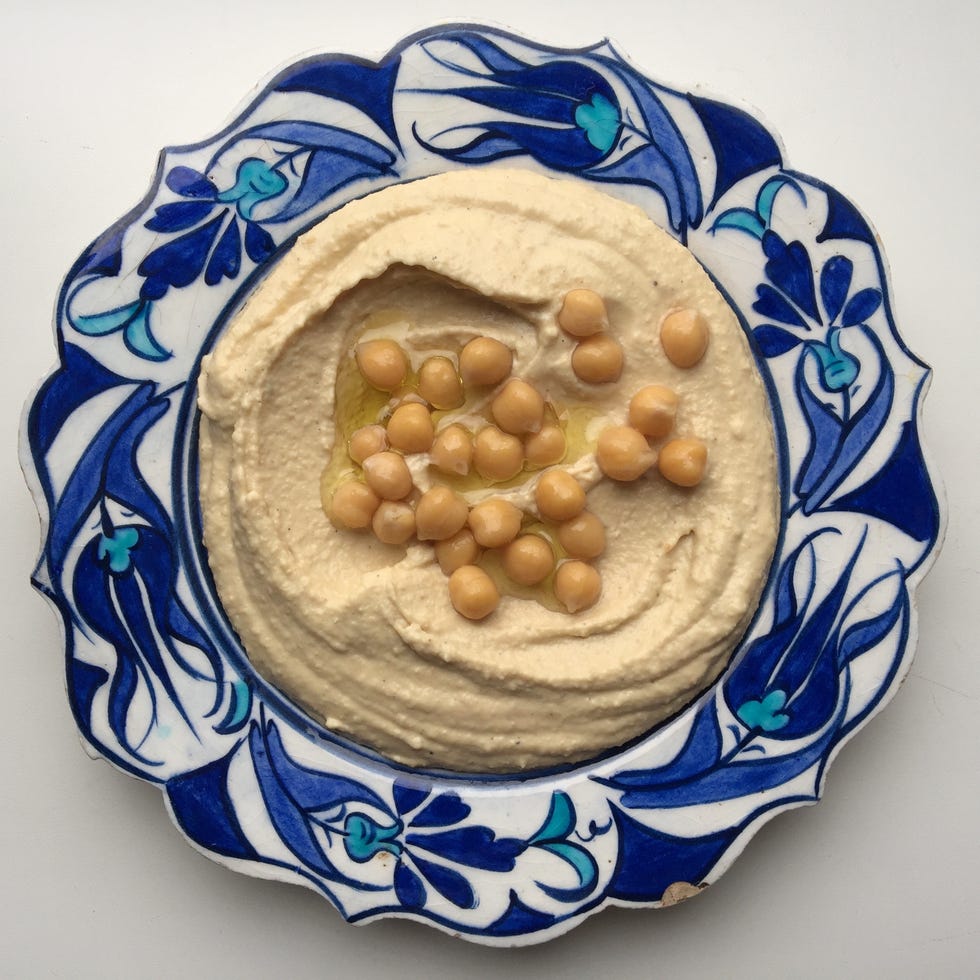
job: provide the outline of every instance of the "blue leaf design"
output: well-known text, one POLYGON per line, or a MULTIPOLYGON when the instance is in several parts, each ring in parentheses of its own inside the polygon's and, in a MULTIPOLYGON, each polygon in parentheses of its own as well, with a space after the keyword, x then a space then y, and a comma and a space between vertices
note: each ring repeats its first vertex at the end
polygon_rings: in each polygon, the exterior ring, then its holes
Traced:
POLYGON ((358 180, 377 177, 385 174, 394 175, 391 165, 393 158, 387 153, 385 159, 367 158, 357 153, 349 153, 341 146, 334 149, 316 151, 309 156, 298 191, 283 209, 265 220, 266 224, 279 223, 287 221, 325 200, 342 188, 358 180))
POLYGON ((123 330, 123 339, 128 350, 138 356, 153 361, 163 361, 168 359, 173 355, 160 345, 152 334, 149 322, 152 305, 149 301, 141 303, 136 314, 123 330))
POLYGON ((516 857, 526 849, 526 843, 514 838, 497 838, 491 829, 483 826, 471 826, 428 834, 411 833, 406 835, 406 843, 413 848, 423 849, 455 863, 491 871, 508 871, 513 869, 516 857))
POLYGON ((183 201, 164 204, 156 208, 154 216, 145 222, 145 227, 151 231, 163 233, 172 233, 185 230, 206 219, 212 212, 215 206, 213 202, 207 201, 183 201))
POLYGON ((54 510, 47 545, 49 567, 55 580, 61 575, 66 554, 102 496, 105 462, 115 443, 127 426, 145 410, 153 397, 153 386, 145 383, 135 390, 104 424, 83 452, 64 488, 54 510))
POLYGON ((360 782, 335 774, 308 769, 295 762, 286 754, 276 723, 269 722, 264 743, 269 763, 275 771, 278 780, 298 807, 307 812, 327 811, 343 804, 360 803, 376 807, 383 812, 389 813, 387 805, 375 792, 360 782))
POLYGON ((430 794, 430 790, 401 782, 396 782, 393 787, 393 797, 396 813, 400 816, 407 814, 420 805, 430 794))
POLYGON ((209 287, 218 284, 224 276, 233 280, 240 270, 241 240, 237 222, 232 220, 228 224, 220 238, 207 264, 205 275, 205 282, 209 287))
POLYGON ((196 770, 171 778, 165 786, 173 817, 185 834, 202 847, 228 857, 256 860, 260 857, 251 844, 242 828, 228 790, 228 769, 240 746, 236 746, 224 756, 196 770))
POLYGON ((426 898, 425 888, 421 880, 404 862, 399 862, 394 873, 394 883, 396 896, 403 906, 410 908, 419 909, 424 906, 426 898))
POLYGON ((874 234, 864 219, 850 201, 831 188, 824 186, 828 207, 828 215, 824 227, 815 240, 819 243, 835 239, 853 239, 864 243, 877 251, 877 244, 874 234))
POLYGON ((542 891, 557 900, 565 902, 580 902, 594 889, 598 875, 598 867, 590 852, 579 845, 565 841, 553 841, 541 845, 542 849, 559 857, 574 869, 578 879, 578 885, 570 888, 556 887, 540 881, 536 882, 542 891))
POLYGON ((825 262, 821 271, 820 280, 821 296, 829 322, 833 323, 837 319, 849 291, 853 273, 853 263, 846 256, 838 255, 832 257, 825 262))
POLYGON ((848 302, 844 309, 842 317, 842 325, 846 327, 864 323, 875 313, 881 304, 881 291, 875 288, 865 288, 854 295, 848 302))
POLYGON ((217 237, 221 226, 229 211, 224 209, 211 220, 192 231, 168 242, 148 253, 138 268, 139 275, 178 288, 190 285, 200 274, 217 237))
POLYGON ((271 235, 257 224, 253 222, 246 222, 244 240, 246 253, 253 263, 260 264, 270 257, 275 250, 275 243, 271 235))
POLYGON ((805 378, 805 358, 800 358, 795 375, 794 388, 810 433, 809 449, 806 457, 801 465, 794 490, 799 497, 806 498, 811 495, 823 475, 829 469, 841 439, 843 424, 836 414, 813 394, 805 378))
POLYGON ((688 881, 694 884, 700 883, 741 832, 741 827, 734 827, 718 833, 703 836, 683 837, 672 836, 643 825, 617 807, 612 807, 612 813, 616 824, 620 847, 615 869, 606 893, 610 898, 626 901, 650 901, 660 899, 669 886, 679 881, 688 881))
POLYGON ((809 328, 797 310, 785 299, 783 295, 764 283, 757 286, 757 299, 753 305, 753 310, 765 317, 773 319, 785 324, 809 328))
POLYGON ((938 534, 939 510, 936 495, 928 476, 913 420, 903 424, 899 439, 891 456, 872 479, 857 489, 839 498, 835 503, 835 509, 862 513, 885 520, 917 541, 926 542, 934 540, 938 534))
POLYGON ((170 170, 165 179, 166 186, 174 192, 184 197, 202 200, 215 200, 217 193, 215 185, 202 174, 194 169, 184 166, 177 166, 170 170))
POLYGON ((904 588, 899 587, 892 603, 881 613, 869 619, 863 620, 849 627, 842 635, 838 646, 837 655, 838 665, 843 666, 878 645, 894 628, 901 618, 907 614, 908 602, 904 588))
POLYGON ((894 396, 894 378, 879 342, 871 333, 866 333, 878 349, 881 368, 880 375, 873 392, 857 414, 848 423, 831 462, 822 473, 803 505, 803 513, 813 513, 847 475, 855 463, 867 450, 879 433, 887 418, 894 396))
POLYGON ((716 174, 714 191, 708 210, 712 209, 726 192, 747 176, 768 168, 781 166, 781 155, 775 139, 753 116, 732 106, 710 100, 689 95, 688 100, 699 117, 711 143, 716 163, 716 174))
POLYGON ((125 230, 121 226, 115 225, 105 232, 90 245, 81 258, 77 274, 79 279, 90 275, 99 276, 117 276, 121 268, 122 248, 125 230))
POLYGON ((813 273, 808 253, 804 245, 798 240, 787 244, 774 232, 770 230, 765 232, 762 239, 763 250, 768 260, 765 266, 765 272, 771 282, 781 290, 808 316, 816 322, 821 322, 817 308, 813 273))
MULTIPOLYGON (((474 53, 483 64, 494 73, 517 72, 527 67, 526 63, 511 55, 498 45, 479 34, 464 31, 445 34, 445 40, 454 42, 474 53)), ((438 55, 433 44, 422 41, 421 48, 437 63, 454 71, 476 77, 484 77, 438 55)))
POLYGON ((627 182, 642 186, 648 186, 660 192, 665 199, 672 227, 679 230, 684 221, 684 203, 672 164, 657 146, 646 143, 610 164, 586 171, 585 175, 592 179, 622 183, 627 182))
POLYGON ((654 769, 625 771, 618 773, 612 779, 599 781, 619 789, 635 786, 649 786, 664 785, 686 780, 718 763, 721 754, 722 736, 714 703, 710 703, 700 709, 684 745, 676 756, 666 765, 654 769))
POLYGON ((451 868, 428 861, 414 854, 413 861, 420 872, 436 891, 459 908, 471 909, 477 905, 476 897, 472 887, 463 876, 451 868))
POLYGON ((340 60, 327 56, 307 60, 286 70, 274 83, 276 90, 288 92, 303 91, 344 102, 357 108, 378 125, 394 144, 398 145, 397 129, 393 115, 393 94, 401 59, 395 58, 378 66, 353 59, 340 60))
POLYGON ((61 365, 43 385, 31 409, 28 428, 32 448, 36 459, 46 455, 64 423, 74 411, 99 394, 112 388, 133 382, 107 369, 81 348, 73 344, 64 343, 61 365))
POLYGON ((445 793, 436 797, 411 820, 410 826, 415 828, 442 827, 460 823, 470 815, 471 809, 455 793, 445 793))
POLYGON ((801 343, 801 339, 783 328, 772 325, 763 325, 753 329, 752 334, 762 355, 768 358, 775 357, 787 352, 801 343))

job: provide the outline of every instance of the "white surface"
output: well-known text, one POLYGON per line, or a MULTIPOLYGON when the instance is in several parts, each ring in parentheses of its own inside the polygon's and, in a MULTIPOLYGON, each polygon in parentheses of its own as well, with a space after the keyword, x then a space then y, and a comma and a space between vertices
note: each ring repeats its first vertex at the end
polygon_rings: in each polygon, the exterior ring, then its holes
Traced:
POLYGON ((976 307, 980 72, 974 45, 980 29, 980 8, 973 2, 670 3, 560 3, 551 8, 524 2, 343 5, 341 15, 325 0, 153 3, 38 0, 15 11, 9 1, 0 7, 2 345, 2 533, 3 823, 0 838, 0 975, 15 977, 409 977, 558 976, 679 977, 976 976, 980 959, 980 679, 977 668, 980 450, 975 403, 980 355, 976 307), (782 136, 791 166, 822 178, 857 202, 881 235, 891 267, 893 304, 900 330, 912 350, 936 368, 923 433, 947 485, 951 521, 944 553, 919 593, 920 643, 911 674, 895 700, 836 760, 821 805, 780 816, 760 833, 724 878, 698 899, 666 912, 608 910, 551 944, 518 951, 484 949, 402 921, 348 927, 323 900, 302 889, 244 878, 212 864, 185 845, 165 815, 158 791, 88 759, 78 743, 64 693, 59 631, 53 613, 26 582, 38 547, 36 518, 14 457, 21 403, 53 362, 52 309, 60 280, 88 242, 142 197, 163 145, 193 141, 215 130, 262 76, 313 48, 377 56, 407 33, 444 20, 494 21, 540 41, 571 47, 609 36, 638 65, 659 80, 753 103, 782 136))

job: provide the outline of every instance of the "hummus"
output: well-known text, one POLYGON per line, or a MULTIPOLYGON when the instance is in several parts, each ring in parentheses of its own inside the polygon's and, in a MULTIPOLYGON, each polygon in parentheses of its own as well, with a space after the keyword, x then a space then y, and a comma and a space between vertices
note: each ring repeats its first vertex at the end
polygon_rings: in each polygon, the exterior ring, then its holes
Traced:
MULTIPOLYGON (((300 238, 251 296, 203 364, 200 380, 200 495, 206 548, 220 600, 257 671, 325 727, 404 765, 472 772, 511 772, 581 761, 636 738, 683 707, 720 674, 758 606, 778 532, 778 494, 773 432, 765 391, 738 319, 693 256, 635 208, 578 182, 554 180, 520 170, 454 172, 383 190, 344 207, 300 238), (563 465, 588 492, 588 506, 607 526, 600 599, 576 613, 506 593, 493 614, 474 622, 453 610, 431 543, 384 544, 368 533, 335 528, 321 507, 320 476, 345 454, 344 433, 377 410, 349 393, 355 347, 371 337, 394 339, 407 353, 441 351, 453 358, 474 336, 498 339, 513 351, 513 374, 531 383, 564 418, 569 450, 563 465), (602 426, 624 424, 632 394, 653 382, 679 394, 674 432, 698 437, 709 449, 707 472, 697 488, 676 487, 653 471, 630 483, 603 478, 594 452, 602 426), (576 288, 594 289, 605 298, 610 333, 626 352, 621 377, 614 383, 587 383, 568 368, 575 341, 556 324, 564 295, 576 288), (679 368, 666 357, 657 332, 664 317, 677 308, 698 310, 710 329, 710 345, 696 367, 679 368)), ((460 485, 471 507, 492 492, 533 512, 533 473, 499 486, 460 485)), ((427 488, 428 469, 410 456, 417 487, 427 488)))

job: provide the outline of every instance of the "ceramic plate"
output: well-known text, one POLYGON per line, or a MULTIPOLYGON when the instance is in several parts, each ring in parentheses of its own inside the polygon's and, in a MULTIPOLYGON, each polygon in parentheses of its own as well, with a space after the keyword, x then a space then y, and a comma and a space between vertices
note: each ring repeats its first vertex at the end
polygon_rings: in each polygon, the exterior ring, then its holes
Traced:
POLYGON ((883 256, 868 221, 832 187, 788 169, 780 142, 762 122, 741 108, 664 87, 645 78, 606 43, 575 51, 546 48, 497 31, 458 25, 408 38, 377 64, 349 56, 310 57, 272 76, 225 129, 201 144, 166 149, 146 199, 87 248, 65 279, 56 310, 60 366, 43 382, 25 417, 22 457, 44 521, 43 549, 33 578, 64 619, 68 695, 79 727, 93 753, 160 787, 176 825, 198 849, 237 870, 304 883, 323 893, 351 922, 397 914, 490 944, 530 943, 553 937, 607 904, 657 906, 686 898, 717 879, 763 822, 782 809, 816 800, 834 752, 891 697, 909 666, 915 632, 912 592, 936 549, 943 521, 920 448, 917 417, 929 370, 904 347, 892 321, 883 256), (691 249, 737 309, 768 387, 781 460, 782 530, 760 613, 721 679, 682 714, 627 748, 571 769, 507 778, 466 778, 399 768, 322 730, 252 671, 214 594, 202 552, 196 483, 196 380, 201 357, 212 347, 229 314, 299 233, 348 201, 389 185, 452 169, 516 166, 583 181, 636 204, 691 249))

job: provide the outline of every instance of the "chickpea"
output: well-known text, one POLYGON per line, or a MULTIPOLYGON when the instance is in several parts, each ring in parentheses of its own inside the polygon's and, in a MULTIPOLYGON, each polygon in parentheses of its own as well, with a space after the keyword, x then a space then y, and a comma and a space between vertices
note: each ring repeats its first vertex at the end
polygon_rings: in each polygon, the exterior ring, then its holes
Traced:
POLYGON ((328 516, 335 526, 348 529, 362 529, 371 524, 372 518, 381 502, 378 495, 366 484, 353 480, 341 484, 334 492, 329 502, 328 516))
POLYGON ((636 392, 629 404, 629 424, 648 438, 660 439, 668 435, 673 426, 679 397, 671 389, 658 385, 648 385, 636 392))
POLYGON ((459 424, 451 424, 437 433, 431 447, 429 456, 431 464, 442 472, 464 476, 469 473, 474 453, 473 440, 469 431, 459 424))
POLYGON ((355 350, 355 358, 359 371, 367 382, 374 387, 383 391, 392 391, 402 384, 409 371, 408 359, 402 348, 393 340, 379 339, 358 344, 355 350))
POLYGON ((411 538, 415 532, 415 515, 411 506, 405 502, 385 500, 381 502, 374 514, 371 523, 376 537, 384 543, 395 545, 403 544, 411 538))
POLYGON ((412 476, 402 456, 392 451, 384 451, 368 457, 363 464, 364 477, 369 487, 380 497, 387 500, 400 500, 406 497, 413 488, 412 476))
POLYGON ((448 575, 463 565, 475 564, 481 552, 472 532, 468 527, 464 527, 449 538, 435 542, 434 548, 435 556, 443 572, 448 575))
POLYGON ((571 360, 572 369, 578 378, 586 382, 596 384, 609 383, 618 380, 622 372, 624 360, 623 349, 617 341, 606 333, 598 333, 579 342, 572 353, 571 360))
POLYGON ((470 620, 482 620, 496 609, 500 600, 500 595, 492 579, 484 570, 474 565, 464 565, 452 572, 448 584, 450 599, 453 606, 459 614, 470 620))
POLYGON ((662 447, 658 462, 660 473, 670 482, 682 487, 694 487, 702 481, 707 463, 707 448, 703 442, 696 438, 679 438, 670 441, 662 447))
POLYGON ((348 452, 351 459, 361 465, 367 457, 387 449, 388 445, 387 435, 383 425, 368 425, 359 428, 352 433, 348 443, 348 452))
POLYGON ((534 534, 529 534, 518 537, 505 547, 502 553, 502 564, 505 572, 511 580, 525 586, 536 585, 545 579, 554 568, 555 558, 551 545, 541 536, 534 534))
POLYGON ((567 333, 575 337, 585 337, 593 335, 605 329, 608 323, 605 305, 601 296, 592 290, 584 288, 576 288, 567 293, 557 318, 559 326, 567 333))
POLYGON ((387 425, 387 438, 392 447, 408 454, 428 451, 432 445, 434 437, 434 427, 430 413, 426 405, 418 402, 406 402, 401 404, 392 412, 387 425))
POLYGON ((601 432, 597 441, 596 454, 597 463, 604 474, 617 481, 632 481, 637 479, 653 466, 657 457, 642 434, 629 426, 621 425, 608 427, 601 432))
POLYGON ((416 506, 415 516, 417 537, 421 541, 431 540, 442 541, 450 538, 465 526, 469 510, 466 501, 448 487, 438 484, 422 494, 416 506))
POLYGON ((566 441, 564 433, 558 425, 544 424, 538 432, 530 434, 526 437, 524 444, 524 451, 528 462, 534 466, 541 467, 552 465, 558 463, 564 458, 566 450, 566 441))
POLYGON ((456 408, 463 404, 464 396, 463 387, 455 366, 449 358, 444 356, 433 356, 424 361, 419 371, 418 386, 419 394, 437 410, 446 410, 456 408))
POLYGON ((557 532, 559 544, 570 557, 580 559, 595 559, 604 552, 606 543, 606 535, 604 526, 599 518, 591 512, 584 511, 575 517, 559 525, 557 532))
POLYGON ((501 482, 511 479, 519 473, 523 465, 524 451, 520 439, 513 435, 505 433, 493 425, 487 425, 475 434, 473 464, 478 473, 486 480, 493 482, 501 482))
POLYGON ((562 563, 558 568, 554 583, 555 596, 565 607, 570 614, 592 607, 601 594, 601 580, 599 574, 593 566, 578 560, 570 560, 562 563))
POLYGON ((522 518, 522 512, 510 502, 497 498, 491 498, 474 505, 469 514, 468 523, 478 544, 484 547, 501 547, 511 542, 519 534, 522 518))
POLYGON ((534 489, 535 502, 541 515, 547 519, 560 522, 571 519, 583 511, 586 503, 586 494, 578 481, 565 470, 555 469, 545 472, 539 479, 534 489))
POLYGON ((545 405, 543 397, 532 385, 520 379, 512 378, 496 396, 491 403, 490 411, 499 428, 506 432, 519 435, 539 431, 543 422, 545 405))
POLYGON ((697 310, 683 309, 671 312, 664 319, 660 328, 661 344, 669 360, 675 365, 682 368, 691 368, 699 362, 707 350, 709 338, 707 323, 697 310))
POLYGON ((502 343, 490 337, 478 337, 468 342, 463 348, 459 356, 459 373, 464 383, 477 386, 497 385, 511 373, 513 362, 513 355, 510 349, 502 343))

